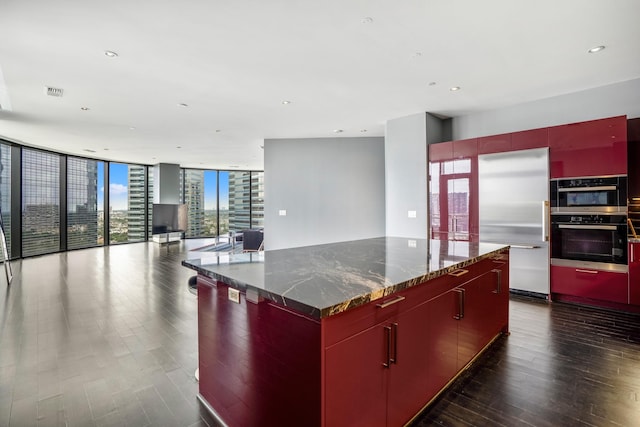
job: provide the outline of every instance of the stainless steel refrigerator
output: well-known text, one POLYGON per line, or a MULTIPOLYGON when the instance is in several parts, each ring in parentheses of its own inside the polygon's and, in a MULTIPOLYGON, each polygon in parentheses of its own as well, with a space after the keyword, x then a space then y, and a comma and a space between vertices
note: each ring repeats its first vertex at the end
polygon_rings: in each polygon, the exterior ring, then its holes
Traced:
POLYGON ((478 163, 479 191, 479 241, 500 243, 511 245, 510 258, 510 289, 538 296, 548 296, 550 259, 549 248, 549 171, 548 148, 539 148, 511 152, 480 155, 478 163))

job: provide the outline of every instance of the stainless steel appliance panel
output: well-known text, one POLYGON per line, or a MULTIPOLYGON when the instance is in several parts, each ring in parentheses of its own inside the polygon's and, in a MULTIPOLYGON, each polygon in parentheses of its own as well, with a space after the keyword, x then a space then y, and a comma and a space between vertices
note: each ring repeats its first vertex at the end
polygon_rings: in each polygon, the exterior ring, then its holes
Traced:
POLYGON ((541 148, 511 152, 480 155, 478 163, 479 179, 479 212, 480 240, 511 245, 510 266, 510 288, 547 295, 549 294, 549 246, 548 242, 549 224, 549 171, 548 148, 541 148))

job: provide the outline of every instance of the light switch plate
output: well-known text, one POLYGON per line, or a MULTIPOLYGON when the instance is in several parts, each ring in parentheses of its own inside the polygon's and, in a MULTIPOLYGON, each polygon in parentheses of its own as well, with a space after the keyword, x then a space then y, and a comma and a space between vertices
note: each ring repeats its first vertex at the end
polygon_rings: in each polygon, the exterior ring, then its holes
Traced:
POLYGON ((283 209, 284 210, 279 210, 278 212, 279 216, 285 216, 287 215, 287 211, 283 209))
POLYGON ((414 210, 409 210, 408 213, 408 218, 416 218, 417 216, 417 212, 414 210))
POLYGON ((240 291, 236 289, 232 288, 228 288, 228 299, 231 301, 239 304, 240 302, 240 291))
POLYGON ((408 247, 412 248, 416 248, 417 246, 417 241, 415 240, 408 240, 408 247))

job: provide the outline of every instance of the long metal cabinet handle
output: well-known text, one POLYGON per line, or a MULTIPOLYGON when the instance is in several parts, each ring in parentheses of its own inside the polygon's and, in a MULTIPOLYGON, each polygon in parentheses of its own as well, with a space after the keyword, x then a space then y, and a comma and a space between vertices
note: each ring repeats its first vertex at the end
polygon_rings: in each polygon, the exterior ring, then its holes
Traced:
POLYGON ((574 225, 564 224, 560 224, 559 223, 558 228, 562 229, 566 229, 589 230, 598 230, 613 231, 617 230, 617 226, 605 225, 574 225))
POLYGON ((397 297, 384 303, 376 304, 376 307, 381 308, 385 308, 392 305, 404 300, 406 298, 403 296, 397 296, 397 297))
POLYGON ((502 270, 500 269, 493 269, 492 272, 496 273, 497 279, 496 285, 496 289, 492 293, 499 294, 501 293, 502 277, 502 270))
POLYGON ((390 363, 397 364, 398 358, 397 354, 398 334, 398 323, 394 323, 391 325, 392 331, 391 329, 392 334, 393 346, 393 356, 394 357, 390 358, 390 363))
POLYGON ((550 206, 549 201, 543 201, 542 204, 542 241, 549 241, 549 208, 550 206))
POLYGON ((575 270, 576 272, 585 273, 594 274, 598 274, 598 271, 592 270, 577 269, 575 270))
POLYGON ((635 262, 634 250, 634 246, 636 246, 632 243, 631 245, 630 243, 630 253, 631 251, 630 258, 630 262, 635 262))
POLYGON ((390 326, 386 326, 384 327, 386 346, 386 362, 383 362, 383 365, 385 368, 389 368, 391 363, 391 328, 390 326))
POLYGON ((458 269, 448 273, 448 275, 456 277, 459 277, 469 273, 469 270, 462 269, 458 269))
POLYGON ((578 192, 601 191, 608 191, 617 190, 617 187, 612 185, 613 186, 602 186, 584 187, 580 187, 562 188, 558 189, 558 192, 578 192))
POLYGON ((463 319, 464 317, 465 293, 464 289, 457 289, 456 291, 458 294, 458 312, 454 315, 454 319, 459 320, 463 319))

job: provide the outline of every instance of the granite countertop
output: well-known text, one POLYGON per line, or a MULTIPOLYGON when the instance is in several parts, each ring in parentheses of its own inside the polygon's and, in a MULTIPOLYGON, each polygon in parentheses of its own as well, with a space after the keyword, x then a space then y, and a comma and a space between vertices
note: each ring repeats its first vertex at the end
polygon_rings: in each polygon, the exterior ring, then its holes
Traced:
POLYGON ((271 251, 221 255, 209 253, 197 253, 198 258, 183 261, 182 265, 242 291, 255 290, 261 297, 291 308, 317 319, 329 316, 383 297, 442 275, 503 251, 508 247, 498 244, 399 238, 394 236, 375 238, 271 251))

